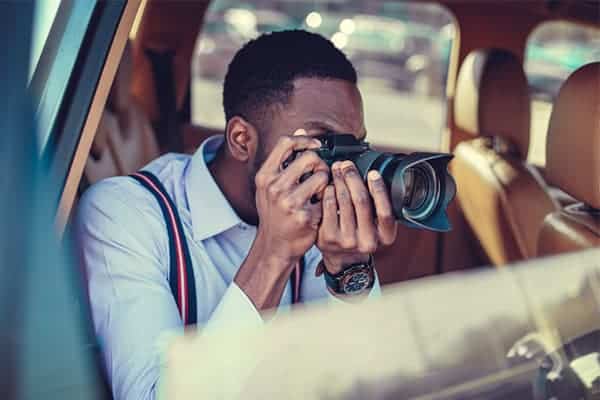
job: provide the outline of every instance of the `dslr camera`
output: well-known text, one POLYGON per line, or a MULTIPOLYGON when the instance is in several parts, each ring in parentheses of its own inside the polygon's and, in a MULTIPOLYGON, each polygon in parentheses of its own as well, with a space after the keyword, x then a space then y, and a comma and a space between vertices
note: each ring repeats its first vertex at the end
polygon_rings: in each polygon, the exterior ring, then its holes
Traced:
MULTIPOLYGON (((453 177, 448 173, 447 166, 449 161, 454 157, 450 154, 416 152, 409 155, 384 153, 372 150, 367 142, 356 139, 354 135, 330 132, 316 137, 323 144, 315 152, 330 166, 337 161, 350 160, 355 164, 361 177, 366 181, 368 171, 375 170, 381 174, 389 193, 394 215, 397 221, 409 227, 425 229, 442 232, 449 231, 451 227, 446 211, 448 205, 454 197, 456 192, 456 186, 453 177)), ((284 163, 284 167, 295 158, 295 154, 284 163)))

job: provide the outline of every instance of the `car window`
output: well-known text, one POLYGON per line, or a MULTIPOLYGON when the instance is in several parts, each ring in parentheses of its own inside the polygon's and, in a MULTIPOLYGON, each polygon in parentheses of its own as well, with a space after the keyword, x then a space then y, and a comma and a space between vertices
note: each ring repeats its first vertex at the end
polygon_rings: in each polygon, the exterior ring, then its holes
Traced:
POLYGON ((30 80, 39 60, 43 48, 48 38, 49 33, 56 16, 60 4, 60 0, 46 0, 44 1, 39 1, 35 4, 33 18, 33 26, 31 40, 31 52, 29 72, 29 80, 30 80))
POLYGON ((222 106, 222 84, 229 63, 236 51, 246 42, 263 32, 299 28, 319 33, 328 38, 349 57, 357 70, 359 77, 359 87, 362 94, 369 142, 381 146, 435 151, 440 149, 442 131, 446 123, 446 106, 445 87, 451 46, 454 35, 453 17, 444 9, 434 4, 397 4, 375 1, 364 1, 359 4, 333 4, 308 1, 293 2, 281 0, 247 3, 228 0, 216 0, 209 9, 196 48, 192 62, 192 122, 207 127, 221 129, 225 124, 222 106))
POLYGON ((524 66, 530 89, 532 104, 531 141, 529 155, 529 161, 537 165, 545 166, 545 147, 547 130, 553 102, 562 84, 573 71, 586 64, 596 61, 600 61, 600 30, 587 27, 563 21, 553 21, 542 24, 533 31, 528 40, 526 49, 524 66))
MULTIPOLYGON (((29 90, 32 95, 34 119, 37 126, 38 152, 50 176, 60 182, 65 182, 82 133, 105 61, 126 4, 126 0, 113 0, 109 2, 91 0, 87 1, 61 1, 46 35, 42 29, 41 38, 46 37, 29 83, 29 90)), ((48 195, 48 201, 58 203, 61 191, 48 195)))
POLYGON ((38 128, 38 149, 41 154, 45 152, 51 134, 52 128, 59 112, 60 105, 65 95, 70 77, 75 67, 75 63, 94 9, 95 1, 79 2, 61 2, 53 0, 36 2, 32 38, 30 70, 30 83, 34 96, 34 106, 38 128))

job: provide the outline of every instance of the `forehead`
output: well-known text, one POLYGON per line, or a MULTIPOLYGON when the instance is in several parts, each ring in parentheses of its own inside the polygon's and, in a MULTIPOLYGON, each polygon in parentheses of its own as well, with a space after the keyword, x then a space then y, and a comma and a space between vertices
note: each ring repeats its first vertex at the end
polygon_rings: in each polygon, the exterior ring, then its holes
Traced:
POLYGON ((338 132, 351 133, 362 138, 366 134, 364 124, 362 102, 359 90, 356 85, 346 81, 334 79, 302 78, 294 80, 294 91, 287 106, 282 109, 283 118, 292 130, 303 128, 307 130, 309 134, 320 134, 324 130, 333 130, 338 132))

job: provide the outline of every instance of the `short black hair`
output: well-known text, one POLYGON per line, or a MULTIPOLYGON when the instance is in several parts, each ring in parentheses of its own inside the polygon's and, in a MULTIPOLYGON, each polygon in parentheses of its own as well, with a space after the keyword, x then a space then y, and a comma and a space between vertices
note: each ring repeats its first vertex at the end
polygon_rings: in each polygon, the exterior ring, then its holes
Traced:
POLYGON ((236 115, 260 125, 269 107, 275 104, 287 104, 293 91, 293 80, 300 78, 338 79, 357 84, 357 73, 348 58, 328 40, 320 35, 302 30, 286 30, 264 34, 244 45, 236 54, 229 65, 223 87, 223 105, 227 122, 236 115))

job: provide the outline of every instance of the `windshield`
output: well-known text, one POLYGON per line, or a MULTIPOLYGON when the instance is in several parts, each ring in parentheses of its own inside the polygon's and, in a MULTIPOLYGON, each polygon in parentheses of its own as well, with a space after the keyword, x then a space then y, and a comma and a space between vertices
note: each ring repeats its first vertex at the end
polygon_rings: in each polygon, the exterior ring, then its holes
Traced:
POLYGON ((445 89, 451 44, 454 37, 453 17, 439 5, 406 3, 397 4, 368 1, 357 3, 344 3, 342 8, 330 3, 301 1, 291 2, 282 0, 254 2, 220 0, 212 2, 201 30, 192 62, 192 120, 196 125, 221 129, 225 126, 221 100, 222 83, 229 63, 235 53, 244 43, 262 33, 279 30, 300 28, 319 33, 329 39, 347 55, 357 70, 364 107, 369 142, 377 146, 436 151, 441 148, 441 134, 446 123, 445 114, 446 104, 445 89))

